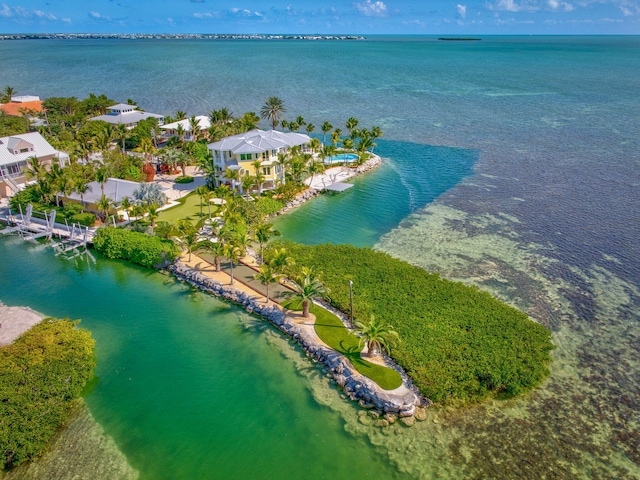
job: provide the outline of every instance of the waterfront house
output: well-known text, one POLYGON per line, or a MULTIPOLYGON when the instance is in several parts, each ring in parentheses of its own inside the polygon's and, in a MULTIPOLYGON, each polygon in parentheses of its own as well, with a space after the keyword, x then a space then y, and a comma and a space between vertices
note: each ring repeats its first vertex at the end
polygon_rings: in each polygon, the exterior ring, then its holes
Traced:
POLYGON ((146 112, 138 109, 136 105, 123 104, 121 103, 107 108, 108 113, 90 118, 90 120, 99 120, 116 125, 121 124, 125 125, 127 129, 132 129, 142 120, 150 118, 154 118, 158 119, 159 124, 163 124, 164 116, 158 114, 146 112))
MULTIPOLYGON (((184 119, 164 125, 159 128, 163 131, 163 137, 167 138, 180 135, 181 130, 184 134, 184 140, 195 140, 195 136, 191 132, 191 119, 184 119)), ((195 118, 198 123, 198 129, 203 135, 206 134, 211 125, 210 117, 204 116, 196 116, 195 118)))
POLYGON ((32 132, 4 137, 0 137, 0 198, 8 197, 23 188, 27 180, 23 170, 27 165, 28 160, 32 157, 37 158, 40 164, 48 168, 56 161, 63 168, 69 161, 69 155, 55 149, 37 132, 32 132))
POLYGON ((278 154, 285 154, 292 146, 300 146, 304 148, 312 139, 307 135, 294 132, 281 132, 273 130, 266 131, 255 129, 244 133, 224 138, 217 142, 209 144, 208 148, 212 154, 214 167, 219 174, 219 182, 224 183, 233 183, 225 177, 225 170, 239 170, 240 177, 247 174, 252 175, 256 173, 254 162, 260 161, 261 174, 265 177, 261 189, 274 189, 279 182, 284 182, 284 167, 278 163, 278 154))
POLYGON ((42 102, 38 96, 26 95, 22 95, 20 96, 12 96, 10 102, 0 105, 0 111, 1 111, 10 116, 19 116, 36 114, 43 111, 42 102))

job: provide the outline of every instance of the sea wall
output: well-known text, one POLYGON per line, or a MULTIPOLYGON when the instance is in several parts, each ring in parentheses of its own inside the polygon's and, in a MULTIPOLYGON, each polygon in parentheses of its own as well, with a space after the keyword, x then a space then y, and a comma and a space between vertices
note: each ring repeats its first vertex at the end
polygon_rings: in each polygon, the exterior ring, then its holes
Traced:
POLYGON ((266 304, 257 298, 228 285, 224 285, 177 261, 166 269, 176 277, 205 292, 224 298, 241 306, 248 312, 262 316, 287 335, 298 342, 307 355, 316 361, 325 365, 326 369, 348 397, 365 408, 377 410, 391 419, 395 414, 401 417, 411 417, 416 413, 416 418, 420 418, 424 412, 421 408, 429 405, 430 401, 419 394, 404 372, 399 370, 403 378, 403 386, 393 391, 385 391, 372 381, 358 373, 342 354, 318 342, 305 329, 302 325, 297 324, 279 308, 266 304))
MULTIPOLYGON (((286 212, 299 206, 320 194, 321 190, 314 188, 308 188, 297 195, 294 199, 289 202, 273 216, 277 216, 286 213, 286 212)), ((372 154, 372 157, 361 165, 354 168, 344 167, 345 168, 349 168, 349 174, 341 178, 341 181, 347 180, 354 177, 368 172, 376 168, 382 164, 382 159, 378 155, 372 154)))

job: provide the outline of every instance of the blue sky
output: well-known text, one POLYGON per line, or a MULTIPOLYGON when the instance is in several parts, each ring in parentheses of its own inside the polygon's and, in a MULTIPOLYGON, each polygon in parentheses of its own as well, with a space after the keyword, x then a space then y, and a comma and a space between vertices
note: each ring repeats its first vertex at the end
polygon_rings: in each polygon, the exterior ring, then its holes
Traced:
POLYGON ((32 0, 0 1, 0 33, 37 33, 62 32, 117 33, 339 33, 372 34, 630 34, 640 34, 640 0, 366 0, 344 1, 310 0, 272 0, 268 2, 255 0, 55 0, 32 0))

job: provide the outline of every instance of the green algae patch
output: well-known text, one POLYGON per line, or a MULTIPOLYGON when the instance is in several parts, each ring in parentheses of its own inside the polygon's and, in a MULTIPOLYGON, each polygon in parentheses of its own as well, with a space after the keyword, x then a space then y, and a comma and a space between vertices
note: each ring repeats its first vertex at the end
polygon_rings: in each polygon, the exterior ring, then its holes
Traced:
POLYGON ((301 246, 287 241, 286 248, 297 262, 323 272, 323 280, 331 291, 329 300, 338 310, 350 310, 349 279, 354 283, 354 318, 368 318, 372 314, 395 327, 402 340, 391 355, 410 375, 422 393, 435 402, 470 403, 498 394, 502 397, 512 397, 528 391, 540 384, 549 375, 550 351, 554 348, 549 330, 531 320, 522 312, 475 288, 447 280, 381 252, 344 245, 301 246))
POLYGON ((69 417, 75 398, 79 397, 87 382, 92 378, 95 366, 94 341, 88 331, 75 328, 78 323, 63 319, 46 318, 19 337, 15 342, 0 349, 0 470, 12 468, 36 457, 44 450, 48 442, 69 417))
MULTIPOLYGON (((402 386, 402 379, 399 373, 393 369, 366 361, 359 355, 362 349, 359 344, 359 338, 349 332, 340 319, 335 315, 327 310, 316 305, 312 304, 309 311, 316 317, 315 330, 322 341, 332 348, 346 356, 359 373, 369 378, 385 390, 392 390, 402 386)), ((286 303, 287 308, 301 310, 300 306, 293 301, 286 303)))

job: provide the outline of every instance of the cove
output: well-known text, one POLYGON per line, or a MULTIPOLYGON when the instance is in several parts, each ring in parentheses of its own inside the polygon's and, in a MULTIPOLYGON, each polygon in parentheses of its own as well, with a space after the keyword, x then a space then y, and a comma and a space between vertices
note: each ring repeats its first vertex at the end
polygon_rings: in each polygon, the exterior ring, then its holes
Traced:
MULTIPOLYGON (((287 356, 303 356, 294 346, 262 320, 249 315, 234 306, 198 292, 168 276, 96 255, 97 264, 69 261, 55 256, 49 247, 4 238, 0 240, 0 300, 11 305, 28 305, 50 316, 79 318, 96 339, 97 383, 84 398, 93 416, 115 441, 141 479, 242 478, 354 478, 398 478, 397 472, 363 436, 348 435, 338 414, 316 402, 309 388, 311 382, 329 383, 321 369, 304 360, 302 372, 287 356)), ((335 402, 344 402, 334 388, 335 402)))
POLYGON ((410 214, 423 207, 454 186, 471 174, 479 154, 473 150, 379 139, 375 152, 383 158, 383 164, 374 170, 354 179, 354 187, 339 194, 321 195, 292 211, 274 220, 275 228, 287 239, 307 245, 324 243, 347 244, 362 247, 375 245, 382 235, 389 232, 410 214))

